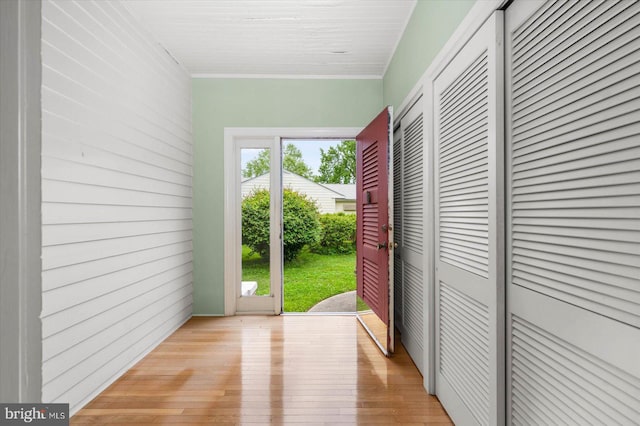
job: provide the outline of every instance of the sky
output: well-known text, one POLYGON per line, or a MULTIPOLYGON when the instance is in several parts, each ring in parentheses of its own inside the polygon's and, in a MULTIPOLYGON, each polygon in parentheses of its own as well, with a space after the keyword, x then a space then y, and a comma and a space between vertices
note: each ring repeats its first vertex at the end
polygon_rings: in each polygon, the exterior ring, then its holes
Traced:
MULTIPOLYGON (((317 174, 320 163, 320 147, 326 151, 330 146, 335 146, 341 142, 341 140, 335 140, 316 139, 312 140, 286 140, 282 142, 285 144, 293 143, 302 153, 305 163, 311 167, 313 174, 317 174)), ((261 150, 259 149, 242 149, 241 161, 242 169, 244 169, 247 162, 255 158, 261 150)))

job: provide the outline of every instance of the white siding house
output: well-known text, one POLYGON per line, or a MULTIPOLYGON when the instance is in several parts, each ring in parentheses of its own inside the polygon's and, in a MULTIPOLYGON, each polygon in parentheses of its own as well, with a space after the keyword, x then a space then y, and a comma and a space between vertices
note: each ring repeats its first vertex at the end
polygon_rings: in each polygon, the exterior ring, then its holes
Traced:
MULTIPOLYGON (((287 171, 283 171, 283 187, 291 189, 295 191, 306 195, 311 199, 316 202, 320 213, 355 212, 355 185, 341 184, 319 184, 294 173, 287 171)), ((257 177, 244 180, 241 185, 242 195, 243 199, 253 191, 259 189, 269 189, 269 174, 264 174, 257 177)))
POLYGON ((335 212, 343 212, 348 213, 355 214, 356 210, 356 184, 324 184, 322 185, 330 189, 343 195, 344 198, 339 199, 338 197, 335 201, 335 212))

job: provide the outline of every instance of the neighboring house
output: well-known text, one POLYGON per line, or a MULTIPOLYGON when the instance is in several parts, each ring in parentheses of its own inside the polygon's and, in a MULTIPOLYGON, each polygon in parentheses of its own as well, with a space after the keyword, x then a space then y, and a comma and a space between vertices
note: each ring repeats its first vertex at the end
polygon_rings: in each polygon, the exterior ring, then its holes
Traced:
POLYGON ((356 184, 324 184, 322 185, 330 189, 343 195, 343 198, 336 198, 335 203, 335 212, 342 212, 355 214, 356 210, 356 184))
MULTIPOLYGON (((295 191, 306 195, 316 202, 320 213, 324 214, 329 213, 346 212, 355 213, 355 184, 320 184, 312 181, 304 177, 288 171, 283 171, 283 187, 291 189, 295 191)), ((254 178, 250 178, 243 181, 241 185, 242 196, 244 198, 256 189, 269 189, 269 174, 264 174, 254 178)))

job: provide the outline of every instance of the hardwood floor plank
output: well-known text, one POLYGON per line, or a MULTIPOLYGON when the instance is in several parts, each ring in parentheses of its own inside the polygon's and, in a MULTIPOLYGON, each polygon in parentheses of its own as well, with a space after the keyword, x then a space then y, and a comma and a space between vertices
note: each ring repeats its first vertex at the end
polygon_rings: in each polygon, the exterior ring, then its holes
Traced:
POLYGON ((427 394, 422 386, 423 379, 400 343, 396 343, 397 352, 390 358, 384 357, 353 316, 244 316, 240 317, 193 318, 160 345, 71 419, 71 424, 251 424, 352 425, 357 424, 448 425, 453 424, 436 398, 427 394))

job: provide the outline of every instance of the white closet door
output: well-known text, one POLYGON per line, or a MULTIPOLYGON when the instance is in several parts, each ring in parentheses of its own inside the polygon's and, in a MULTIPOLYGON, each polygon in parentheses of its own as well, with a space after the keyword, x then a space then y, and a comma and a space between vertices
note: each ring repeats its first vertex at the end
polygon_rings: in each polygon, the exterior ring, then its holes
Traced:
POLYGON ((640 1, 516 1, 506 12, 507 185, 508 205, 507 257, 508 421, 514 424, 640 424, 640 1))
POLYGON ((419 370, 424 374, 424 329, 423 312, 425 288, 424 275, 424 204, 425 196, 424 173, 424 137, 422 99, 419 99, 402 118, 400 125, 394 137, 394 189, 395 227, 394 231, 395 241, 398 245, 394 253, 394 282, 397 325, 401 333, 401 341, 419 370))
POLYGON ((393 175, 394 183, 393 200, 394 212, 393 216, 394 220, 394 242, 399 246, 393 249, 394 263, 393 273, 394 275, 394 323, 402 335, 405 332, 403 324, 403 286, 404 284, 402 271, 401 248, 403 239, 402 234, 402 133, 399 125, 394 131, 393 154, 393 175))
POLYGON ((475 424, 495 425, 504 423, 504 262, 503 147, 503 79, 502 12, 497 11, 480 29, 434 81, 434 96, 436 247, 436 393, 455 423, 460 425, 475 424))

